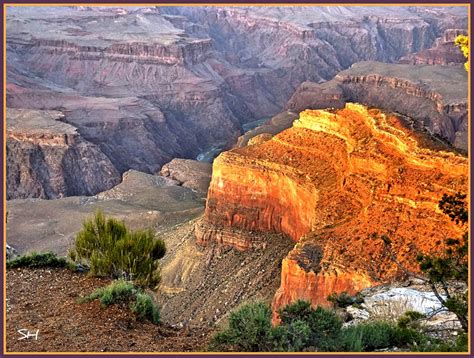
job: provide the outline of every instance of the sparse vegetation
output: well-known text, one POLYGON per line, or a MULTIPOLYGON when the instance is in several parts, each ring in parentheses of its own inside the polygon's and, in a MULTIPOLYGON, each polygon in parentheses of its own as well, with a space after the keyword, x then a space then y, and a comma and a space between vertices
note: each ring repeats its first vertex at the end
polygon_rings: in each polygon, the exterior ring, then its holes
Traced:
POLYGON ((396 347, 414 351, 467 351, 467 344, 460 338, 455 342, 443 341, 429 337, 417 328, 416 322, 422 315, 416 312, 408 312, 398 323, 382 321, 371 321, 343 328, 342 322, 334 310, 318 307, 314 310, 308 302, 298 301, 285 307, 279 311, 281 323, 275 327, 271 325, 271 310, 269 306, 260 302, 247 304, 234 311, 230 314, 227 328, 213 336, 209 349, 217 351, 243 351, 247 352, 280 351, 294 352, 305 351, 363 352, 396 347))
POLYGON ((79 300, 81 302, 89 302, 98 299, 103 306, 107 306, 118 303, 128 301, 136 294, 136 290, 134 285, 130 282, 122 280, 117 280, 105 287, 99 288, 89 295, 79 300))
POLYGON ((21 267, 32 268, 41 268, 48 267, 52 268, 57 267, 67 267, 69 264, 65 258, 59 257, 53 252, 42 253, 32 252, 32 253, 18 257, 12 260, 7 261, 6 266, 8 268, 17 268, 21 267))
POLYGON ((116 280, 107 286, 96 290, 89 295, 79 299, 79 303, 90 302, 97 299, 106 307, 115 304, 127 304, 131 311, 136 315, 138 319, 144 320, 146 319, 155 324, 160 324, 160 312, 153 300, 152 296, 138 288, 131 282, 123 280, 116 280))
POLYGON ((83 229, 76 235, 74 248, 70 250, 69 256, 73 261, 90 266, 90 274, 97 276, 108 276, 114 278, 124 278, 144 287, 154 287, 159 283, 160 279, 159 261, 166 253, 164 241, 160 239, 155 239, 151 230, 130 231, 123 222, 112 218, 106 218, 102 212, 98 211, 94 217, 84 222, 83 229))
POLYGON ((135 301, 130 304, 131 311, 135 313, 139 319, 147 319, 153 323, 157 325, 160 321, 160 312, 158 308, 153 301, 153 298, 149 294, 142 292, 138 292, 135 297, 135 301))
POLYGON ((330 351, 336 346, 340 331, 342 327, 342 322, 333 310, 325 309, 321 307, 314 309, 311 307, 310 302, 299 300, 294 303, 286 306, 279 311, 282 326, 286 326, 290 327, 296 323, 301 322, 307 325, 309 329, 309 335, 306 343, 310 346, 318 347, 321 351, 330 351))
POLYGON ((388 322, 380 321, 373 321, 348 327, 342 330, 340 339, 341 351, 360 352, 393 347, 411 347, 415 345, 420 344, 426 340, 425 335, 410 329, 398 327, 388 322))
POLYGON ((223 331, 218 333, 213 337, 210 348, 212 350, 237 351, 247 351, 252 352, 271 351, 273 347, 272 337, 273 333, 278 337, 281 332, 272 332, 271 317, 271 311, 269 306, 260 302, 257 303, 245 304, 238 309, 231 312, 228 321, 228 328, 223 331))
POLYGON ((338 294, 334 292, 335 293, 333 293, 327 297, 327 300, 333 304, 334 308, 344 308, 355 304, 359 304, 363 303, 363 297, 359 294, 352 296, 346 292, 342 292, 338 294))

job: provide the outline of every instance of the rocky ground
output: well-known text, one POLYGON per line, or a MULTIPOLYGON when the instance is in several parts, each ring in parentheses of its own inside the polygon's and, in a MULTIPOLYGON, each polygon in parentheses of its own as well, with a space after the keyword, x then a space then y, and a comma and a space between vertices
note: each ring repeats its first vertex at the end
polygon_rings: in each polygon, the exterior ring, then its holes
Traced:
POLYGON ((76 298, 89 294, 95 289, 107 284, 108 280, 88 277, 84 274, 74 273, 66 269, 8 269, 7 274, 7 350, 13 351, 203 351, 212 332, 225 323, 225 318, 231 310, 248 301, 259 300, 270 302, 279 284, 281 260, 294 244, 282 235, 268 236, 269 249, 244 252, 217 246, 197 247, 193 233, 194 220, 157 233, 166 240, 168 252, 162 262, 162 281, 155 296, 160 307, 163 325, 158 327, 146 322, 137 322, 131 313, 123 307, 115 306, 104 309, 97 302, 78 304, 76 298), (18 340, 20 329, 40 330, 39 339, 18 340))
POLYGON ((87 303, 77 303, 78 298, 89 294, 99 287, 106 285, 108 280, 88 277, 84 274, 71 272, 67 269, 9 269, 7 273, 7 323, 6 327, 7 343, 7 352, 25 352, 29 351, 46 352, 99 352, 122 351, 148 352, 165 351, 204 351, 212 332, 210 328, 177 329, 165 323, 158 326, 146 321, 137 321, 134 315, 127 308, 115 305, 103 309, 98 301, 87 303), (38 338, 22 339, 21 328, 34 334, 38 329, 38 338))

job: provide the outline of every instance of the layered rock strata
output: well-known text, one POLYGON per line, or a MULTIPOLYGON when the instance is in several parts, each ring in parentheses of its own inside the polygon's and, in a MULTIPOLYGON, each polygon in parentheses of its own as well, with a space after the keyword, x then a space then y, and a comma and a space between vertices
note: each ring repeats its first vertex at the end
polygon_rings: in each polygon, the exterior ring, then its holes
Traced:
POLYGON ((449 146, 434 140, 424 132, 414 132, 409 123, 395 115, 348 102, 343 109, 331 111, 309 110, 302 112, 292 127, 263 142, 222 153, 214 162, 204 220, 196 225, 196 236, 199 243, 205 244, 213 240, 243 250, 254 247, 265 248, 265 232, 282 232, 298 243, 282 262, 281 285, 274 299, 274 310, 297 299, 308 299, 314 304, 327 304, 326 298, 330 293, 346 291, 352 293, 376 284, 393 280, 405 273, 393 262, 392 251, 399 263, 414 271, 419 270, 415 258, 418 252, 431 253, 442 251, 445 237, 458 237, 462 230, 437 208, 437 204, 443 193, 468 192, 468 159, 449 150, 449 146), (383 234, 389 235, 391 242, 389 249, 379 237, 383 234))
POLYGON ((7 199, 35 197, 49 199, 74 195, 92 195, 110 188, 120 182, 121 177, 107 156, 103 154, 97 146, 83 139, 74 127, 60 121, 64 116, 61 112, 55 111, 21 110, 7 109, 7 128, 6 154, 7 182, 7 199))
POLYGON ((357 61, 374 59, 393 62, 404 56, 430 47, 447 27, 466 27, 467 11, 461 8, 385 7, 166 7, 46 7, 9 7, 7 13, 7 106, 15 108, 46 110, 59 110, 65 113, 65 121, 75 127, 83 138, 97 145, 121 174, 130 169, 154 173, 173 158, 196 158, 202 151, 221 143, 227 148, 237 139, 244 124, 278 114, 300 82, 329 80, 338 72, 357 61))
POLYGON ((466 60, 459 48, 455 44, 456 36, 468 34, 465 30, 459 29, 447 29, 442 37, 438 38, 432 48, 426 49, 416 53, 410 54, 401 58, 397 63, 406 64, 417 64, 440 65, 447 65, 464 63, 466 60))
POLYGON ((184 159, 174 159, 163 166, 159 175, 178 181, 182 186, 190 188, 206 196, 211 177, 212 168, 211 164, 194 160, 184 159))
POLYGON ((444 138, 458 148, 467 151, 468 146, 467 75, 462 65, 443 66, 389 64, 369 61, 354 64, 350 69, 340 72, 333 80, 320 84, 305 82, 298 88, 287 104, 286 109, 292 111, 298 112, 307 108, 314 109, 330 107, 342 108, 346 102, 356 102, 390 111, 400 113, 415 119, 431 132, 444 138))

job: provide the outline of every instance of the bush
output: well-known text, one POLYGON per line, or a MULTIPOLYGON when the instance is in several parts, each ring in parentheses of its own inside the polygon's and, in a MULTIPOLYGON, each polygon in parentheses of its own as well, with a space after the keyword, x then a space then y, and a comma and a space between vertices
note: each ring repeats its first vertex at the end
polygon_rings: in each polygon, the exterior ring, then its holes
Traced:
POLYGON ((420 328, 420 324, 419 321, 427 316, 419 312, 415 311, 407 311, 401 316, 400 316, 397 322, 398 327, 403 329, 404 328, 420 328))
POLYGON ((114 304, 123 304, 128 303, 131 311, 136 315, 138 319, 148 320, 155 324, 160 324, 160 312, 158 308, 155 304, 152 297, 147 293, 143 292, 131 282, 121 280, 117 280, 105 287, 97 289, 89 295, 84 297, 79 300, 80 303, 89 302, 98 299, 104 307, 114 304))
POLYGON ((214 336, 211 342, 211 349, 237 350, 238 351, 252 352, 269 351, 273 345, 271 331, 272 327, 271 322, 271 311, 269 306, 261 302, 257 303, 245 304, 238 309, 231 312, 228 321, 228 328, 214 336))
POLYGON ((392 346, 392 339, 394 327, 387 323, 381 322, 375 322, 373 323, 367 323, 361 324, 344 329, 342 333, 341 340, 343 350, 356 352, 365 351, 372 351, 375 349, 386 348, 392 346))
POLYGON ((21 267, 36 268, 48 267, 53 268, 57 267, 60 268, 67 267, 69 262, 64 258, 59 258, 54 252, 40 253, 33 252, 27 255, 21 256, 9 261, 7 261, 6 266, 8 268, 17 268, 21 267))
POLYGON ((375 321, 376 322, 364 323, 343 329, 341 333, 340 343, 341 345, 340 349, 344 351, 356 352, 371 351, 378 349, 394 347, 410 347, 414 345, 420 344, 426 341, 426 336, 414 330, 406 328, 401 328, 387 322, 375 321))
POLYGON ((235 311, 231 312, 227 329, 215 335, 211 342, 210 349, 227 351, 231 350, 256 352, 263 351, 301 351, 309 347, 316 347, 322 351, 329 351, 334 350, 343 324, 334 312, 320 307, 313 309, 309 302, 298 301, 284 307, 279 313, 281 321, 281 325, 272 328, 271 319, 271 310, 269 306, 263 303, 257 303, 247 304, 235 311))
POLYGON ((297 321, 301 321, 306 323, 310 330, 308 341, 309 345, 317 347, 321 351, 332 351, 337 343, 342 326, 342 322, 335 312, 318 306, 315 310, 312 308, 309 302, 299 300, 294 303, 286 306, 278 312, 283 325, 290 325, 297 321))
POLYGON ((405 348, 414 351, 467 351, 467 342, 462 336, 454 343, 440 342, 429 337, 417 330, 410 328, 409 323, 422 317, 418 313, 406 312, 409 322, 404 321, 398 326, 392 323, 381 321, 370 322, 344 328, 341 321, 334 311, 318 307, 314 310, 309 302, 299 301, 294 303, 286 306, 279 311, 281 322, 280 326, 272 327, 271 322, 271 311, 268 305, 261 303, 246 304, 230 314, 228 328, 216 334, 211 341, 210 350, 231 351, 250 351, 254 352, 271 351, 279 351, 296 352, 314 350, 320 351, 361 352, 394 347, 405 348))
POLYGON ((164 242, 160 239, 155 240, 151 230, 129 231, 123 222, 110 218, 105 217, 99 210, 93 218, 84 222, 83 228, 76 236, 74 248, 70 250, 69 255, 72 260, 79 263, 83 262, 90 266, 90 274, 97 276, 109 276, 113 278, 122 278, 133 281, 139 285, 154 287, 159 283, 160 277, 158 260, 164 256, 166 251, 164 242))
POLYGON ((149 294, 140 292, 135 295, 136 297, 135 302, 131 302, 130 307, 131 311, 135 313, 139 319, 147 319, 153 323, 157 325, 160 321, 160 312, 158 308, 154 303, 152 298, 149 294))
POLYGON ((359 304, 359 305, 364 302, 364 301, 363 297, 359 294, 358 294, 354 296, 349 295, 347 292, 342 292, 338 294, 334 292, 335 293, 333 293, 327 297, 327 300, 332 303, 335 308, 344 308, 354 304, 359 304))
POLYGON ((136 295, 136 290, 133 284, 129 282, 122 280, 118 280, 113 282, 107 286, 96 290, 94 292, 80 300, 82 302, 89 302, 98 299, 103 306, 108 306, 112 304, 116 304, 120 302, 124 302, 130 300, 132 296, 136 295))
POLYGON ((415 345, 413 351, 420 352, 468 352, 468 338, 467 334, 463 333, 463 334, 459 335, 454 342, 447 341, 431 340, 427 340, 421 344, 415 345))

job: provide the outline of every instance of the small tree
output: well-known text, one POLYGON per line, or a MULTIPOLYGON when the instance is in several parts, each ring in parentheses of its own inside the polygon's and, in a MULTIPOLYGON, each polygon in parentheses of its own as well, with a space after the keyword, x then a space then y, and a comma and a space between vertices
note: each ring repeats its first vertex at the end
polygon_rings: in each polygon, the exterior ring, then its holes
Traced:
MULTIPOLYGON (((468 332, 468 292, 463 288, 454 292, 448 290, 448 282, 454 280, 464 282, 467 286, 468 276, 468 232, 466 231, 460 239, 447 238, 446 242, 447 250, 441 256, 425 255, 421 254, 416 258, 420 264, 420 269, 427 274, 429 284, 435 295, 443 306, 456 315, 464 331, 468 332), (445 298, 438 292, 444 292, 445 298)), ((468 222, 468 213, 465 202, 466 195, 458 193, 454 195, 444 194, 439 203, 440 209, 451 218, 451 220, 463 226, 468 222)))
MULTIPOLYGON (((464 331, 468 332, 468 292, 464 287, 452 288, 449 287, 449 281, 462 281, 467 288, 468 274, 468 232, 466 231, 460 239, 448 238, 445 242, 447 249, 439 255, 425 255, 421 253, 416 257, 421 271, 426 274, 426 278, 418 276, 408 271, 408 269, 398 262, 395 255, 391 249, 391 240, 386 234, 380 237, 389 253, 392 261, 408 275, 416 277, 425 281, 431 288, 434 294, 445 309, 455 314, 459 321, 464 331)), ((441 210, 455 222, 463 227, 468 221, 468 212, 465 201, 466 195, 461 193, 457 193, 453 195, 444 194, 438 205, 441 210)), ((379 237, 375 232, 372 237, 379 237)))
POLYGON ((102 212, 98 211, 93 218, 86 220, 83 225, 83 229, 76 235, 74 247, 69 252, 69 256, 74 262, 84 263, 90 267, 90 274, 98 276, 109 276, 113 278, 122 278, 134 281, 137 285, 152 287, 156 286, 160 280, 159 261, 166 253, 164 241, 160 239, 155 239, 151 230, 130 231, 123 222, 112 218, 106 218, 102 212))

